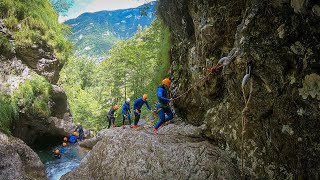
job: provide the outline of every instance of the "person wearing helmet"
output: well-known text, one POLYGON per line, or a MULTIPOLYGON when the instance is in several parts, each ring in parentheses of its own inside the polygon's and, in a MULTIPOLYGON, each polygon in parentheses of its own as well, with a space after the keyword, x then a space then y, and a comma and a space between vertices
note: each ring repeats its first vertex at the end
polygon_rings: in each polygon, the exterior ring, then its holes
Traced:
POLYGON ((171 120, 173 118, 173 114, 170 107, 169 106, 169 102, 173 99, 168 98, 168 90, 170 86, 171 82, 168 78, 164 78, 166 79, 163 79, 162 84, 158 86, 157 93, 158 101, 156 105, 158 114, 159 115, 159 119, 155 126, 154 127, 154 132, 157 132, 159 127, 167 121, 171 120))
POLYGON ((77 133, 76 131, 74 132, 73 133, 69 138, 69 142, 72 143, 76 143, 77 141, 77 135, 76 137, 77 133))
POLYGON ((125 102, 122 107, 122 116, 123 114, 122 128, 125 129, 125 124, 124 126, 125 118, 128 118, 128 123, 129 121, 130 128, 132 128, 130 114, 131 113, 130 106, 130 98, 127 98, 125 102))
POLYGON ((146 104, 147 107, 150 111, 151 113, 152 111, 148 103, 147 98, 148 100, 148 95, 146 94, 144 94, 142 98, 138 98, 134 103, 134 113, 135 117, 134 124, 134 128, 135 128, 139 127, 137 126, 140 119, 141 109, 144 103, 145 104, 146 104))
POLYGON ((115 111, 119 109, 119 107, 120 106, 116 105, 112 107, 108 113, 107 117, 109 122, 108 129, 110 128, 112 122, 112 127, 115 127, 115 116, 114 115, 115 111))
POLYGON ((64 142, 63 142, 62 146, 59 151, 61 152, 59 153, 64 153, 65 152, 65 148, 67 144, 64 142))
POLYGON ((54 151, 54 157, 60 159, 61 157, 60 151, 61 150, 57 149, 55 150, 54 151))
POLYGON ((78 123, 76 128, 75 131, 76 132, 80 133, 79 134, 79 138, 81 142, 84 138, 84 133, 82 125, 79 123, 78 123))

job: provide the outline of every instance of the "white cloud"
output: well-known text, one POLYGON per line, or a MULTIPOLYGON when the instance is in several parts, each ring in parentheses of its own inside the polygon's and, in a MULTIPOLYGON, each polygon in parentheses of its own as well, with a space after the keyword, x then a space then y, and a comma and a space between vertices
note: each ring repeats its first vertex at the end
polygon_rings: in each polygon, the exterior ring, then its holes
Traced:
POLYGON ((137 7, 143 4, 148 3, 156 0, 88 0, 74 0, 76 1, 74 2, 79 4, 75 4, 70 10, 69 9, 68 16, 64 17, 59 17, 59 21, 62 22, 68 19, 76 18, 76 17, 85 12, 95 12, 105 10, 112 10, 125 9, 137 7))

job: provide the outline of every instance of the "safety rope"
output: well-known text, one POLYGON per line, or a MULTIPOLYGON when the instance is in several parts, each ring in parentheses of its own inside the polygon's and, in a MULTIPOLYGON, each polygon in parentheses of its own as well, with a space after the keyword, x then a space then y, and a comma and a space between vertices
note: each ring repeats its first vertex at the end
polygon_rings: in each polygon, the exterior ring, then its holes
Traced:
POLYGON ((244 104, 245 106, 242 111, 242 115, 241 122, 242 126, 241 137, 241 172, 242 180, 244 177, 244 136, 246 124, 247 118, 247 116, 249 112, 249 104, 252 96, 253 86, 253 82, 251 76, 251 70, 252 66, 250 64, 247 68, 246 74, 243 79, 242 84, 242 92, 244 100, 244 104), (244 88, 249 78, 250 78, 250 89, 249 94, 247 99, 246 97, 245 88, 244 88))
POLYGON ((186 91, 178 96, 174 98, 172 98, 172 100, 176 100, 187 94, 189 91, 196 87, 202 82, 206 80, 210 75, 215 73, 219 71, 222 67, 223 69, 224 64, 219 64, 219 63, 217 64, 213 67, 208 70, 210 72, 207 75, 202 78, 192 86, 186 91))

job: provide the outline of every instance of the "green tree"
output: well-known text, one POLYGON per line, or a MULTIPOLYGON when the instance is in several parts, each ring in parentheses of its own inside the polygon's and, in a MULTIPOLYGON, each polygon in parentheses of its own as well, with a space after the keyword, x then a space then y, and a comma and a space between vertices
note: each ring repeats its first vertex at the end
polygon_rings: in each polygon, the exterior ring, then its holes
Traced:
POLYGON ((73 6, 74 2, 74 0, 49 0, 52 5, 53 9, 55 10, 57 14, 63 16, 67 16, 67 13, 69 9, 73 6))

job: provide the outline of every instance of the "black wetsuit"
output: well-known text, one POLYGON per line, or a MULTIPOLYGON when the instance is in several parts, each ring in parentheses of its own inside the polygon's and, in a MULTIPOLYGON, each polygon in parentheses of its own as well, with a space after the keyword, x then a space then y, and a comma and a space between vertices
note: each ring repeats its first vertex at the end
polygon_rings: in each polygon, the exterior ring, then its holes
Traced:
POLYGON ((81 125, 78 125, 75 131, 79 132, 79 138, 81 142, 84 138, 84 133, 83 129, 81 125))
POLYGON ((114 124, 115 123, 115 119, 114 114, 116 110, 112 107, 108 113, 107 117, 108 119, 109 124, 108 127, 109 129, 111 127, 111 123, 114 124))

